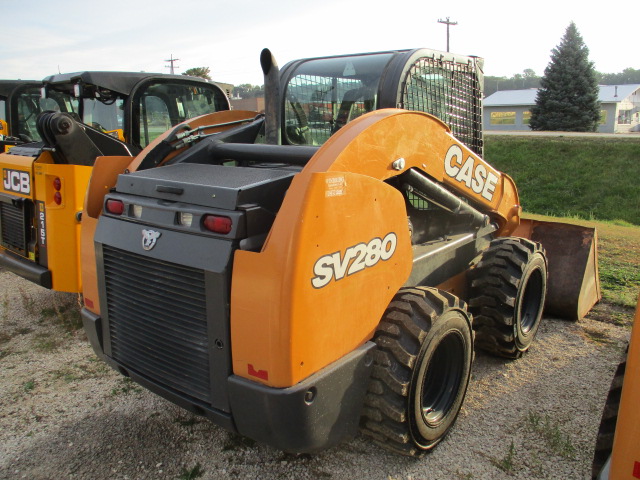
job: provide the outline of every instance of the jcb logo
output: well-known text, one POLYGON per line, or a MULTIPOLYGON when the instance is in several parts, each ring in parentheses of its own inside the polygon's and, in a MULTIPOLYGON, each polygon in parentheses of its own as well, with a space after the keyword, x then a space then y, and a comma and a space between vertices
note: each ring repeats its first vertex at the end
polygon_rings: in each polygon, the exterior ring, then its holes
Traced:
POLYGON ((8 169, 3 169, 3 185, 5 190, 30 195, 30 177, 28 172, 8 169))
POLYGON ((314 268, 314 276, 311 281, 313 288, 321 288, 329 284, 332 279, 339 280, 346 276, 354 274, 363 270, 375 266, 380 260, 385 261, 390 259, 395 252, 397 241, 397 237, 395 233, 391 232, 382 239, 377 237, 373 239, 366 244, 362 243, 349 247, 345 250, 344 255, 338 252, 320 257, 315 263, 314 268))

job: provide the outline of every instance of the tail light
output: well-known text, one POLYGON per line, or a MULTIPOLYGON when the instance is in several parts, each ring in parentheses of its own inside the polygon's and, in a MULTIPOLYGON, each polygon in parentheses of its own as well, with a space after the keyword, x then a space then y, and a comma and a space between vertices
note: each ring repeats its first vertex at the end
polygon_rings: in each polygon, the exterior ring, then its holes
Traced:
POLYGON ((208 230, 215 233, 224 234, 228 234, 232 229, 232 222, 231 218, 225 216, 209 215, 205 215, 203 218, 203 226, 208 230))
POLYGON ((105 204, 105 208, 107 212, 115 215, 121 215, 124 211, 124 203, 120 200, 112 199, 108 199, 105 204))
POLYGON ((52 182, 54 190, 55 190, 53 197, 54 202, 57 206, 62 204, 62 195, 60 191, 62 186, 61 179, 57 176, 52 182))

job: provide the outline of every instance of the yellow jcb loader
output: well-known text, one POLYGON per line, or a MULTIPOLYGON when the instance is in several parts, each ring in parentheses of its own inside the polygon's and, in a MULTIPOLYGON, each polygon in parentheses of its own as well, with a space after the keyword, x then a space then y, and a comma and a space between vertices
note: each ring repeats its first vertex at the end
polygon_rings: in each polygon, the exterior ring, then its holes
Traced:
POLYGON ((30 116, 23 118, 28 130, 21 138, 25 142, 0 155, 3 182, 0 191, 0 265, 39 285, 59 291, 81 292, 79 257, 80 220, 86 188, 96 156, 105 155, 133 156, 170 127, 197 116, 229 109, 229 101, 220 87, 204 80, 186 76, 120 72, 80 72, 55 75, 45 78, 36 98, 29 98, 30 116))
POLYGON ((9 80, 0 80, 0 154, 11 147, 22 143, 41 140, 35 134, 35 119, 42 110, 40 99, 42 82, 35 81, 9 80))
MULTIPOLYGON (((477 58, 419 49, 297 60, 279 70, 268 49, 261 54, 266 94, 265 116, 250 112, 222 112, 187 122, 165 133, 135 158, 99 158, 93 171, 83 215, 82 243, 84 292, 83 323, 95 353, 109 365, 155 393, 234 432, 291 452, 314 452, 333 446, 359 428, 391 451, 418 456, 438 444, 455 422, 469 382, 474 344, 496 354, 516 359, 529 349, 538 329, 549 284, 545 239, 533 240, 512 235, 520 225, 521 206, 514 182, 482 159, 482 60, 477 58)), ((542 235, 538 225, 530 225, 536 236, 542 235)), ((593 240, 579 249, 594 250, 593 240)))

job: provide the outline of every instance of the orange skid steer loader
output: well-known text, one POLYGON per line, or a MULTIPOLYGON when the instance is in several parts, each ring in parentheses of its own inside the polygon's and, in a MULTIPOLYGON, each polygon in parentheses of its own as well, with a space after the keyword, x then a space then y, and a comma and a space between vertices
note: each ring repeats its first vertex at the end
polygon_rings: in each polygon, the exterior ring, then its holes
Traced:
POLYGON ((618 365, 606 400, 596 441, 592 470, 592 479, 597 480, 630 480, 640 478, 640 444, 637 440, 638 431, 640 431, 640 412, 637 406, 637 402, 640 395, 640 295, 636 307, 634 322, 627 352, 623 361, 618 365))
POLYGON ((517 358, 529 349, 538 329, 547 290, 547 260, 542 243, 511 235, 519 226, 521 208, 514 182, 482 159, 482 60, 421 49, 290 61, 280 73, 268 49, 260 56, 266 84, 266 113, 224 112, 185 123, 166 133, 135 158, 98 158, 87 194, 83 223, 84 326, 94 350, 106 363, 157 394, 232 431, 291 452, 315 452, 335 445, 358 428, 387 448, 405 455, 420 455, 440 442, 455 422, 468 386, 474 344, 501 356, 517 358))
POLYGON ((185 76, 121 72, 80 72, 50 76, 44 79, 42 93, 39 88, 22 102, 30 106, 24 113, 23 128, 28 129, 21 137, 23 143, 0 155, 3 182, 0 188, 0 265, 39 285, 59 291, 80 292, 80 219, 87 185, 95 158, 102 155, 133 156, 169 127, 203 114, 229 109, 229 101, 220 87, 204 80, 185 76))

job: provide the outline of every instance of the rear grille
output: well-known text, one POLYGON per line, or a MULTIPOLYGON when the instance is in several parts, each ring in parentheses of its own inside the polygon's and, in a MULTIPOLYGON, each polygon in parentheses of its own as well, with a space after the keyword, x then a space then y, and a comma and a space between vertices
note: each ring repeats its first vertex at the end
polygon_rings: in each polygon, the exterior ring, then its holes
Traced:
POLYGON ((111 355, 113 359, 155 382, 178 392, 210 404, 211 400, 204 271, 142 256, 103 245, 111 355))
POLYGON ((27 239, 26 237, 27 227, 25 215, 25 203, 12 203, 0 202, 0 215, 1 241, 3 246, 8 249, 25 256, 27 252, 27 239))

